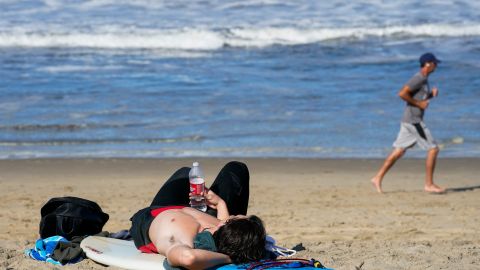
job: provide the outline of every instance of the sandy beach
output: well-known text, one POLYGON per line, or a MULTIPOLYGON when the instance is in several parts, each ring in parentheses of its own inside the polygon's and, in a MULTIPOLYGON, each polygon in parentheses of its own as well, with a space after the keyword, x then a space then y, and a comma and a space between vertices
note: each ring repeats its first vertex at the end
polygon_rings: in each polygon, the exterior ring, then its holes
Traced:
MULTIPOLYGON (((461 269, 478 269, 480 262, 480 235, 477 228, 480 223, 480 160, 476 159, 439 159, 435 177, 438 184, 450 189, 444 195, 434 195, 423 193, 424 159, 406 159, 399 161, 384 180, 384 195, 376 194, 369 181, 381 164, 382 160, 340 159, 239 159, 249 165, 251 177, 251 191, 249 213, 258 215, 265 221, 268 233, 274 237, 279 245, 289 247, 302 243, 306 250, 299 252, 296 257, 318 259, 327 266, 337 269, 461 269)), ((110 217, 103 230, 114 232, 129 228, 129 218, 134 212, 148 204, 164 181, 179 167, 191 165, 192 159, 40 159, 36 160, 1 160, 0 166, 0 269, 60 269, 52 265, 30 259, 23 254, 24 249, 31 248, 38 237, 40 207, 52 197, 75 196, 89 199, 98 203, 110 217)), ((228 160, 224 159, 199 159, 206 171, 207 185, 212 182, 216 174, 228 160)), ((79 263, 66 266, 61 269, 107 269, 87 259, 79 263)))

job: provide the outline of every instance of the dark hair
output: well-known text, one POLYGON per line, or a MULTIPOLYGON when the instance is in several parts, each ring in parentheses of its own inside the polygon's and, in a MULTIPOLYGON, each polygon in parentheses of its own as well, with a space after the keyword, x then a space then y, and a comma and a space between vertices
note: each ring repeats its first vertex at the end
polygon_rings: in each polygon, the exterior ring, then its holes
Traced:
POLYGON ((231 259, 233 263, 238 264, 265 259, 267 254, 265 247, 266 239, 266 232, 262 220, 258 217, 253 215, 246 218, 233 219, 229 220, 213 234, 213 236, 218 252, 228 255, 231 259))

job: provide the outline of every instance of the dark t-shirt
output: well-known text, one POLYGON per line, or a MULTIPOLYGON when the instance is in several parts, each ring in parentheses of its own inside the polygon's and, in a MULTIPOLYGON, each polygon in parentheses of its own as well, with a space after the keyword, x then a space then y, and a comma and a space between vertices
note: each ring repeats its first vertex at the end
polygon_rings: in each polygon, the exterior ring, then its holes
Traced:
MULTIPOLYGON (((430 94, 430 89, 427 77, 419 72, 413 76, 406 84, 410 88, 410 92, 415 100, 425 100, 429 98, 430 94)), ((418 123, 423 121, 424 110, 412 105, 407 102, 405 110, 403 115, 402 122, 411 123, 418 123)))

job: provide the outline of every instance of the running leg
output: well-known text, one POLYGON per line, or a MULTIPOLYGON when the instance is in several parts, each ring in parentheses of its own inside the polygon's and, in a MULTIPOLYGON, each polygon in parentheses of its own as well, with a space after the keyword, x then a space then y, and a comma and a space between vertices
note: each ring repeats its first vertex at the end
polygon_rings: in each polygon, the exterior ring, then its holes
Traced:
POLYGON ((395 162, 403 156, 405 152, 405 149, 399 148, 395 148, 385 160, 382 166, 375 176, 371 179, 371 181, 375 188, 378 193, 383 193, 381 186, 384 176, 395 163, 395 162))
POLYGON ((438 147, 436 147, 429 150, 427 155, 426 164, 426 172, 425 185, 424 189, 428 192, 439 193, 445 192, 445 189, 438 186, 434 184, 433 180, 433 176, 436 164, 436 159, 439 151, 438 147))

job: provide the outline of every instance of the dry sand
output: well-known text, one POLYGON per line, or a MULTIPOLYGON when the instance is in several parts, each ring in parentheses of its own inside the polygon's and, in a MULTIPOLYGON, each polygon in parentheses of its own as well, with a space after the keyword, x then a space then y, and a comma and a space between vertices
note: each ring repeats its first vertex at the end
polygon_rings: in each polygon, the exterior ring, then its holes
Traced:
MULTIPOLYGON (((405 159, 400 161, 385 178, 384 185, 385 195, 376 194, 369 181, 381 164, 382 160, 274 159, 242 159, 249 166, 251 175, 251 194, 249 213, 259 215, 265 221, 268 233, 276 238, 278 244, 289 247, 302 243, 306 250, 298 253, 297 257, 318 259, 328 266, 338 269, 355 269, 363 264, 362 269, 480 269, 480 234, 477 229, 480 224, 480 163, 478 159, 440 159, 437 166, 436 178, 438 184, 450 188, 449 193, 442 195, 434 195, 423 193, 424 159, 405 159)), ((97 202, 111 217, 103 229, 114 232, 129 228, 129 218, 136 210, 149 204, 158 189, 176 168, 191 165, 192 159, 89 159, 67 160, 44 159, 40 160, 0 160, 0 269, 60 269, 55 266, 29 259, 23 255, 23 249, 32 247, 37 238, 41 206, 52 197, 67 196, 83 197, 97 202)), ((201 164, 205 167, 208 185, 227 160, 223 159, 202 159, 201 164)), ((65 266, 61 269, 108 269, 87 259, 77 264, 65 266)))

